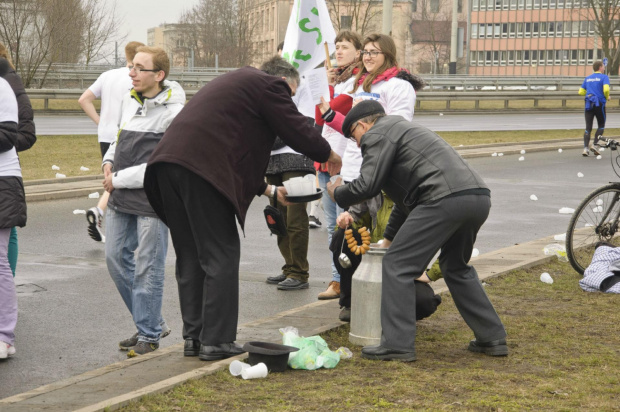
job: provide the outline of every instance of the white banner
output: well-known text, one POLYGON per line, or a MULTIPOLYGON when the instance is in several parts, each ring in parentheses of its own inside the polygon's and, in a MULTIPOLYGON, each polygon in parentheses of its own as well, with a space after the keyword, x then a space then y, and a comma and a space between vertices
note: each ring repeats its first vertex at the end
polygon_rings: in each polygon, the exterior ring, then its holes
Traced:
POLYGON ((328 9, 324 0, 295 0, 293 6, 286 33, 282 57, 297 68, 300 73, 313 69, 326 59, 324 43, 327 42, 330 54, 335 51, 335 40, 336 34, 331 22, 328 9))

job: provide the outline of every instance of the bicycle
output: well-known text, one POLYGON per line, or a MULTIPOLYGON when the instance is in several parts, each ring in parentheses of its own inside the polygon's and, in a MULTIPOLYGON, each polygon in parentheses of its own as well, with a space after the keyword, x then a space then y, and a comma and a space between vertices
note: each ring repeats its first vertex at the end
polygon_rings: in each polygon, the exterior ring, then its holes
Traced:
MULTIPOLYGON (((566 251, 568 259, 571 265, 578 273, 582 275, 591 262, 594 254, 596 243, 601 242, 608 242, 620 246, 620 229, 620 182, 611 182, 606 185, 598 188, 589 194, 580 204, 571 217, 566 234, 566 251)), ((612 168, 618 177, 620 177, 620 154, 618 150, 619 142, 608 138, 601 147, 607 147, 612 151, 611 160, 612 168)))

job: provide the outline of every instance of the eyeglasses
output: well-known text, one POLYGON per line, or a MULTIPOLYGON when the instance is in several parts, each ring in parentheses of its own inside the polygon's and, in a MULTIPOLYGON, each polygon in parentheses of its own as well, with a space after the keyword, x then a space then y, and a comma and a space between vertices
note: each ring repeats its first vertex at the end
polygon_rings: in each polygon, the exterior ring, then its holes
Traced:
POLYGON ((357 141, 354 136, 352 136, 355 130, 360 124, 359 121, 351 130, 351 131, 349 139, 355 142, 357 142, 357 141))
POLYGON ((130 71, 134 70, 137 74, 140 74, 142 72, 157 72, 162 70, 160 69, 146 69, 133 66, 130 66, 128 67, 130 71))
POLYGON ((379 54, 383 54, 383 52, 375 50, 369 51, 364 51, 366 50, 360 52, 362 59, 365 55, 370 57, 373 58, 377 57, 379 54))

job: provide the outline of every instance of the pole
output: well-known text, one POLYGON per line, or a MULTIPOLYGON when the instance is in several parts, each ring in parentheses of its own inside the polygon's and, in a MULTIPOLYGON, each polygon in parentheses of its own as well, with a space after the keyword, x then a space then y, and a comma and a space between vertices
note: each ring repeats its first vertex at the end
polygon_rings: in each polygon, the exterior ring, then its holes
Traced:
POLYGON ((329 52, 328 43, 326 42, 324 42, 325 53, 326 57, 326 67, 331 70, 332 66, 329 52))
POLYGON ((458 0, 453 0, 452 15, 451 38, 450 62, 449 65, 449 74, 456 74, 457 57, 458 19, 458 0))
POLYGON ((393 0, 383 0, 383 22, 382 33, 391 36, 392 34, 392 20, 393 0))

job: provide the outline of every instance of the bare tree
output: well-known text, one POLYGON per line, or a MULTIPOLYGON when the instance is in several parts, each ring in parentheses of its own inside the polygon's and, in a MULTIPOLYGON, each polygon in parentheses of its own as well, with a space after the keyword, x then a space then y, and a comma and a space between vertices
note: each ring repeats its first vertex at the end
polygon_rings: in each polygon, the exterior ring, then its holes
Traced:
POLYGON ((26 87, 33 87, 32 82, 37 72, 43 72, 38 77, 44 80, 52 64, 56 62, 75 62, 79 58, 80 48, 79 42, 83 26, 82 11, 79 0, 5 0, 0 3, 0 39, 7 47, 14 63, 26 87))
POLYGON ((327 4, 335 30, 338 32, 342 30, 352 30, 357 32, 363 37, 378 30, 381 26, 382 6, 382 0, 327 0, 327 4))
POLYGON ((585 21, 592 20, 595 22, 595 33, 601 40, 600 48, 602 49, 603 53, 608 59, 607 71, 611 74, 618 74, 620 66, 620 46, 618 36, 618 31, 620 31, 620 0, 588 0, 589 9, 584 9, 583 15, 584 19, 581 24, 585 21))
POLYGON ((208 66, 215 66, 215 58, 217 54, 220 66, 233 67, 240 67, 251 63, 253 55, 252 43, 253 23, 248 12, 253 4, 253 0, 201 0, 197 5, 182 15, 180 22, 184 27, 184 39, 182 43, 184 48, 194 51, 194 60, 197 65, 208 66))
POLYGON ((81 50, 84 63, 88 66, 91 62, 100 60, 106 57, 108 48, 116 41, 123 41, 126 36, 119 36, 120 27, 123 22, 122 18, 118 17, 116 12, 117 0, 82 0, 83 18, 83 31, 81 37, 81 50))
MULTIPOLYGON (((429 72, 438 74, 443 73, 445 67, 450 62, 451 40, 452 0, 417 0, 417 10, 412 12, 411 21, 411 41, 416 46, 419 59, 418 72, 429 72)), ((464 26, 463 16, 459 16, 459 26, 464 26)), ((462 62, 456 66, 462 66, 462 62)))

